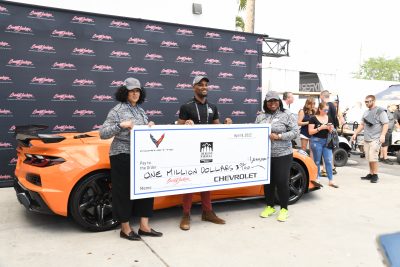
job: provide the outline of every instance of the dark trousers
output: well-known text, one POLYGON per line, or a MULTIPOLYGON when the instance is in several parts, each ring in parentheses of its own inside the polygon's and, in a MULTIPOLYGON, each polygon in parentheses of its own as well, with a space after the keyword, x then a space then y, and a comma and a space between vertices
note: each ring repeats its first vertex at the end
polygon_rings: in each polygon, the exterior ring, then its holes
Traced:
POLYGON ((117 155, 110 156, 111 171, 112 187, 112 195, 113 215, 114 219, 115 219, 122 223, 128 222, 132 216, 143 217, 152 217, 153 211, 154 198, 150 198, 133 200, 130 199, 130 154, 119 154, 117 155))
POLYGON ((293 158, 292 154, 280 157, 271 157, 271 163, 270 184, 264 184, 264 192, 267 204, 267 205, 272 207, 274 206, 275 192, 275 188, 277 188, 277 191, 280 202, 281 208, 288 209, 289 193, 289 188, 290 170, 293 158))

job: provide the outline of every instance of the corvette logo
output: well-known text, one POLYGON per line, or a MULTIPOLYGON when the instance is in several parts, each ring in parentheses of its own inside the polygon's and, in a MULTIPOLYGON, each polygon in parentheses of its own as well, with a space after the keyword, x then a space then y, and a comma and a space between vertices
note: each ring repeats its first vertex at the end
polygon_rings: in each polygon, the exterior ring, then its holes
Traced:
POLYGON ((162 135, 158 140, 154 138, 155 137, 151 134, 150 133, 150 138, 152 141, 156 146, 158 149, 159 144, 160 145, 164 138, 165 134, 162 134, 162 135))

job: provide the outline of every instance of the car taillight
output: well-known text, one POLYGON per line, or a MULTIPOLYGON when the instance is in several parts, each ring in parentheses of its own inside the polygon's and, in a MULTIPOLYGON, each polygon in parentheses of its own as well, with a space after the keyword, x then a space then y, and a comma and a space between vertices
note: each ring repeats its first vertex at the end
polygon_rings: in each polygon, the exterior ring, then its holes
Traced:
POLYGON ((65 160, 64 159, 59 157, 47 156, 31 154, 25 154, 26 158, 24 161, 25 164, 31 165, 37 167, 46 167, 56 165, 65 162, 65 160))

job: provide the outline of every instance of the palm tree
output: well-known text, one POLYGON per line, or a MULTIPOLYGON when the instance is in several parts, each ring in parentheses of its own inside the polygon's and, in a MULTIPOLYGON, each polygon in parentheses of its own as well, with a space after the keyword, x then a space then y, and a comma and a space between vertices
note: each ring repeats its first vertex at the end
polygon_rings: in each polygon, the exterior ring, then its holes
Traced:
MULTIPOLYGON (((247 10, 246 11, 246 21, 243 26, 244 26, 244 30, 245 32, 249 32, 254 33, 254 28, 255 8, 255 0, 239 0, 239 11, 247 10)), ((243 30, 243 27, 239 26, 238 25, 238 20, 244 20, 239 16, 237 16, 236 19, 236 26, 242 28, 243 30)))

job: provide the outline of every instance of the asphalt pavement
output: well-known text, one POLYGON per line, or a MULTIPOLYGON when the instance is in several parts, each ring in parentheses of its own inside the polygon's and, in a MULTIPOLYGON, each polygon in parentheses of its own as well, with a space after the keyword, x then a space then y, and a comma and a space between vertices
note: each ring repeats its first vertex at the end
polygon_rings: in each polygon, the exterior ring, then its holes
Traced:
MULTIPOLYGON (((63 217, 37 214, 26 211, 24 207, 18 203, 13 188, 0 188, 0 267, 73 266, 116 266, 120 267, 131 266, 271 266, 383 266, 381 253, 377 250, 377 235, 400 231, 400 202, 399 195, 400 185, 399 164, 389 165, 380 164, 381 169, 380 180, 376 185, 359 179, 368 172, 366 160, 352 155, 347 166, 339 169, 334 181, 341 187, 337 189, 327 186, 327 179, 322 180, 324 187, 320 190, 306 194, 300 201, 288 207, 290 216, 287 222, 281 223, 276 220, 276 216, 265 219, 258 217, 264 206, 264 201, 257 199, 214 204, 215 213, 227 220, 227 225, 218 225, 201 221, 201 208, 197 205, 193 207, 192 224, 190 231, 182 231, 178 227, 182 210, 178 207, 156 211, 151 223, 152 228, 163 232, 164 236, 160 238, 145 237, 142 241, 130 241, 119 238, 119 229, 98 233, 85 232, 71 220, 63 217)), ((137 230, 137 221, 132 223, 137 230)))

